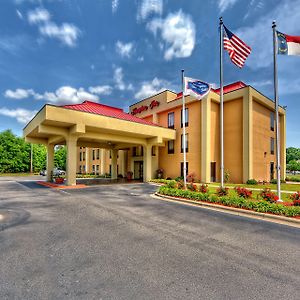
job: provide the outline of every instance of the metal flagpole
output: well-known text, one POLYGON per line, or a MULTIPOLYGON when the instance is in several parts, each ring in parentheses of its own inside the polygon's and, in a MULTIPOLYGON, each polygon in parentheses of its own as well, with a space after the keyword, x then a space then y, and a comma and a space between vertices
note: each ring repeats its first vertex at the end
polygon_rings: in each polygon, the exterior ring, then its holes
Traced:
POLYGON ((33 173, 33 145, 31 142, 31 147, 30 162, 30 173, 33 173))
POLYGON ((184 70, 182 70, 182 114, 183 132, 183 156, 184 160, 183 165, 184 185, 185 190, 186 188, 186 180, 187 182, 186 176, 187 178, 186 169, 186 136, 185 119, 185 98, 184 93, 185 89, 184 74, 184 70))
POLYGON ((277 40, 276 27, 276 23, 274 20, 272 24, 273 32, 273 53, 274 57, 273 61, 274 67, 274 85, 275 115, 275 119, 276 125, 275 129, 276 139, 275 144, 276 142, 276 160, 277 180, 277 189, 278 201, 282 201, 281 198, 281 186, 280 157, 280 147, 279 126, 279 116, 278 95, 278 87, 277 66, 277 40))
POLYGON ((224 109, 223 88, 223 20, 221 16, 220 18, 220 47, 220 178, 220 182, 222 189, 224 186, 224 109))

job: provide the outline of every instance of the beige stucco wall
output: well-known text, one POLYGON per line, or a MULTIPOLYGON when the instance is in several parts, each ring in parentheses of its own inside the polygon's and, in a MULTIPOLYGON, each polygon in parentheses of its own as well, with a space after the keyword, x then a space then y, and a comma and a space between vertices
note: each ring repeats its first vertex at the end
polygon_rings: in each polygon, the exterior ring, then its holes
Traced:
POLYGON ((227 101, 224 106, 224 168, 229 171, 230 177, 230 182, 237 183, 242 182, 243 178, 243 99, 239 98, 231 101, 227 101))
POLYGON ((218 182, 220 179, 220 107, 218 103, 212 101, 211 104, 211 118, 210 116, 211 122, 211 126, 210 147, 210 162, 208 163, 215 162, 216 162, 216 177, 218 182))

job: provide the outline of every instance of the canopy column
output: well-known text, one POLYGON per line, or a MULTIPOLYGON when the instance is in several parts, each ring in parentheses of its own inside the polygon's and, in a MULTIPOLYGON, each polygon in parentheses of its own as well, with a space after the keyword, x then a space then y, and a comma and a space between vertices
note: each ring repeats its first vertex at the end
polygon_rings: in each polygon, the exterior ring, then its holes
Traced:
POLYGON ((144 146, 144 158, 143 156, 144 162, 143 179, 144 182, 148 182, 152 177, 152 145, 148 145, 144 146))
POLYGON ((111 152, 111 179, 117 179, 117 163, 118 151, 117 149, 113 149, 111 152))
POLYGON ((47 147, 47 180, 49 183, 52 179, 52 174, 54 166, 54 145, 52 144, 48 144, 47 147))
POLYGON ((67 179, 66 184, 70 186, 76 185, 76 174, 77 154, 77 137, 76 137, 71 136, 66 139, 67 152, 66 171, 66 175, 67 179))

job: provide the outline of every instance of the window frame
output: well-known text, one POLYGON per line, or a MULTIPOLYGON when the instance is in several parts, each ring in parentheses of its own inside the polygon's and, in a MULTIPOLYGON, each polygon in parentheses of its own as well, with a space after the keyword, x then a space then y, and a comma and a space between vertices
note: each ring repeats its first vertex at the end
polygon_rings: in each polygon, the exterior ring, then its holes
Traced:
MULTIPOLYGON (((188 127, 189 125, 189 110, 186 106, 185 111, 185 127, 188 127)), ((181 108, 181 128, 183 128, 183 111, 181 108)))
POLYGON ((175 145, 174 140, 169 140, 168 143, 168 150, 167 148, 168 154, 174 154, 175 152, 175 145), (172 143, 173 144, 173 148, 170 148, 170 144, 172 143))
MULTIPOLYGON (((189 146, 188 133, 184 134, 186 135, 186 153, 188 153, 189 146)), ((181 134, 181 153, 183 153, 183 134, 181 134)))
POLYGON ((169 112, 168 115, 168 128, 173 129, 175 128, 175 113, 173 112, 169 112))

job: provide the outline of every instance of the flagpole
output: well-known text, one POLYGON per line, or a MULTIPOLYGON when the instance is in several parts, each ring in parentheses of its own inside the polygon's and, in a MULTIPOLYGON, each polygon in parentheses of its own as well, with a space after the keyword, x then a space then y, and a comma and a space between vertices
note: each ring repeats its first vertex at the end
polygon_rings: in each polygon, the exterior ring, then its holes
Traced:
POLYGON ((186 189, 186 180, 187 182, 186 175, 187 177, 186 170, 186 136, 185 119, 185 98, 184 93, 185 89, 184 82, 184 71, 182 68, 182 114, 183 132, 183 160, 184 158, 183 166, 184 184, 184 189, 186 189))
POLYGON ((274 84, 275 116, 275 120, 276 124, 275 128, 276 142, 275 140, 276 146, 276 159, 277 181, 277 189, 278 201, 282 203, 281 196, 281 182, 280 161, 280 147, 279 126, 279 108, 278 101, 279 103, 278 96, 278 87, 277 66, 277 40, 276 27, 276 23, 274 20, 272 24, 273 32, 273 53, 274 59, 273 57, 274 73, 274 84))
POLYGON ((220 32, 220 183, 222 189, 224 186, 224 109, 223 88, 223 20, 221 16, 220 18, 220 24, 219 22, 220 28, 219 26, 220 32))

